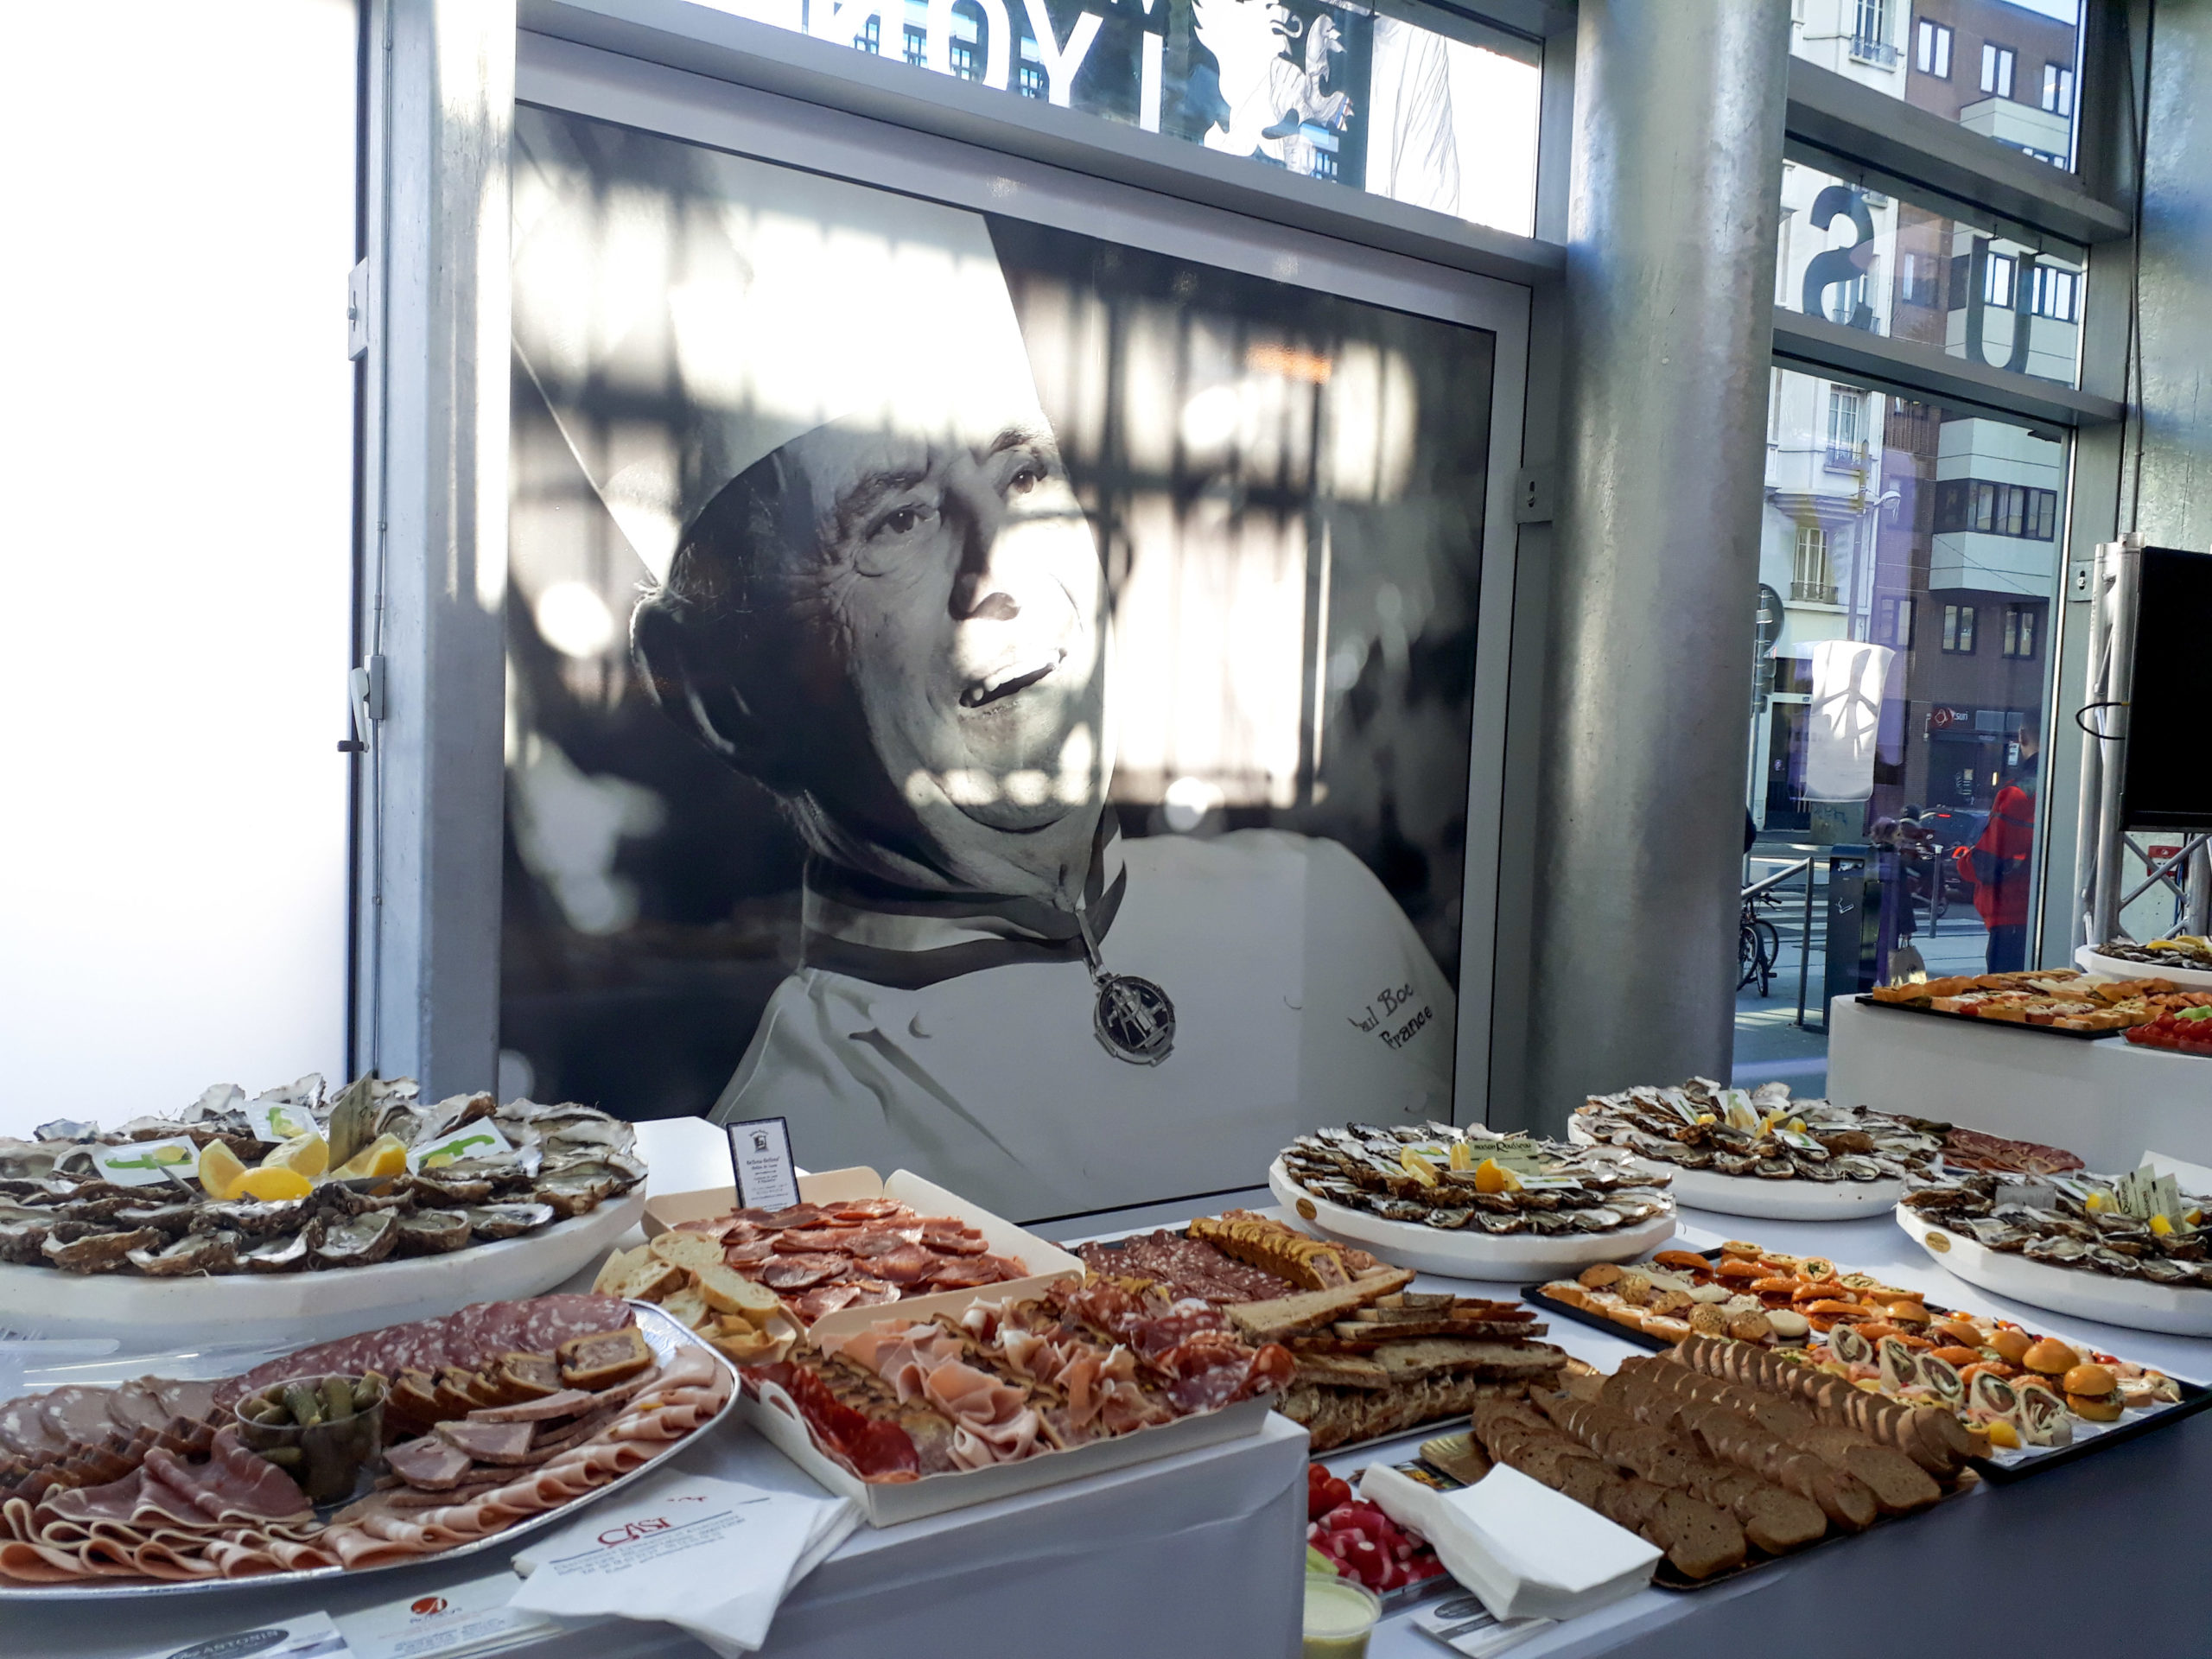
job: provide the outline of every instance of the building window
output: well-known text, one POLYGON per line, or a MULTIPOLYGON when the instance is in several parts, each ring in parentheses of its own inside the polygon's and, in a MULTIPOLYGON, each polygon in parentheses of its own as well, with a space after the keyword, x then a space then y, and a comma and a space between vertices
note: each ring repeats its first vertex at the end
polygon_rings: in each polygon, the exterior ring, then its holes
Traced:
POLYGON ((1047 79, 1041 64, 1024 59, 1018 66, 1017 85, 1020 94, 1024 97, 1041 100, 1048 98, 1047 79))
POLYGON ((1850 47, 1851 55, 1857 60, 1888 67, 1896 65, 1900 54, 1889 41, 1889 0, 1856 0, 1853 34, 1850 47))
POLYGON ((880 54, 880 16, 872 14, 867 19, 862 31, 855 37, 853 43, 855 49, 872 54, 880 54))
POLYGON ((906 25, 903 30, 903 54, 905 62, 912 67, 927 67, 926 31, 911 25, 906 25))
POLYGON ((1827 530, 1819 526, 1800 525, 1796 531, 1791 599, 1799 601, 1825 604, 1836 604, 1839 593, 1834 579, 1827 530))
POLYGON ((1928 253, 1905 252, 1899 257, 1899 294, 1904 302, 1933 308, 1938 304, 1939 258, 1928 253))
POLYGON ((955 39, 950 44, 949 59, 953 73, 958 78, 972 80, 978 79, 982 77, 975 43, 955 39))
POLYGON ((2056 493, 2053 490, 1968 479, 1941 480, 1936 486, 1933 530, 1938 532, 1974 531, 2038 540, 2055 538, 2056 493))
POLYGON ((2071 116, 2073 99, 2073 72, 2070 67, 2047 63, 2044 67, 2041 102, 2042 110, 2063 116, 2071 116))
POLYGON ((1866 461, 1865 430, 1866 394, 1855 388, 1831 384, 1828 399, 1827 460, 1829 467, 1853 467, 1866 461))
POLYGON ((2036 639, 2038 612, 2036 607, 2022 604, 2012 604, 2005 607, 2002 653, 2007 658, 2032 658, 2036 653, 2036 639))
POLYGON ((2035 270, 2031 301, 2034 314, 2064 322, 2078 321, 2080 276, 2076 272, 2039 264, 2035 270))
POLYGON ((1980 88, 1983 92, 2010 99, 2013 92, 2015 52, 2011 48, 1985 42, 1982 48, 1980 88))
POLYGON ((2014 303, 2018 268, 2017 262, 2012 256, 1992 252, 1987 256, 1985 268, 1983 300, 1986 306, 2009 309, 2014 303))
POLYGON ((1972 605, 1945 605, 1942 650, 1946 652, 1958 654, 1974 654, 1975 609, 1972 605))
POLYGON ((1917 26, 1916 66, 1920 73, 1941 79, 1949 79, 1954 30, 1948 26, 1922 18, 1917 26))
POLYGON ((1914 642, 1916 599, 1911 595, 1880 597, 1877 608, 1877 641, 1901 650, 1909 650, 1914 642))

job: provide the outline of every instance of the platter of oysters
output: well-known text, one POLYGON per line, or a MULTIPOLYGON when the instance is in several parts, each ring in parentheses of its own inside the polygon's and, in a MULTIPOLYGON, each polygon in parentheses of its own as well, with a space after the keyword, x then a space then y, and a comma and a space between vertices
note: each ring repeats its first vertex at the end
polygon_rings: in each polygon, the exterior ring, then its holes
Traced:
POLYGON ((2050 1175, 1967 1172, 1914 1186, 1895 1211, 1897 1224, 1945 1268, 1985 1290, 2049 1310, 2137 1329, 2190 1336, 2212 1336, 2212 1198, 2183 1192, 2174 1178, 2145 1166, 2121 1178, 2077 1172, 2050 1175))
POLYGON ((630 1125, 592 1107, 516 1100, 501 1106, 488 1092, 425 1103, 412 1080, 364 1077, 334 1095, 312 1074, 249 1100, 237 1085, 216 1085, 179 1113, 137 1117, 104 1130, 98 1123, 56 1119, 25 1139, 0 1139, 0 1326, 41 1336, 116 1335, 132 1350, 210 1339, 308 1338, 448 1312, 467 1300, 528 1296, 552 1287, 583 1267, 641 1212, 646 1173, 630 1125))
POLYGON ((1892 1209, 1910 1181, 1933 1177, 1937 1169, 1944 1128, 1818 1099, 1794 1099, 1786 1083, 1770 1082, 1747 1091, 1694 1077, 1679 1087, 1638 1086, 1617 1094, 1592 1097, 1570 1120, 1569 1135, 1578 1144, 1615 1147, 1651 1166, 1672 1170, 1676 1201, 1694 1208, 1769 1219, 1848 1219, 1892 1209))
POLYGON ((1347 1125, 1300 1136, 1273 1162, 1268 1179, 1274 1195, 1311 1230, 1358 1245, 1394 1265, 1456 1277, 1519 1283, 1518 1274, 1565 1273, 1599 1262, 1627 1260, 1671 1238, 1676 1217, 1668 1176, 1611 1147, 1579 1147, 1555 1141, 1431 1122, 1417 1126, 1347 1125))

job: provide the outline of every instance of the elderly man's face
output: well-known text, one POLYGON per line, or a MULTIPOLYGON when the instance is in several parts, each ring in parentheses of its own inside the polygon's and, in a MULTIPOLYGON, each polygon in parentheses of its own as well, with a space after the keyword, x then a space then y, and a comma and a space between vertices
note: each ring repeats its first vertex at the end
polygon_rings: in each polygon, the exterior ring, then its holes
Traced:
POLYGON ((949 810, 999 830, 1034 830, 1100 798, 1103 582, 1095 542, 1040 417, 971 443, 940 442, 825 427, 792 445, 808 482, 823 563, 820 581, 870 737, 887 774, 925 822, 949 810))

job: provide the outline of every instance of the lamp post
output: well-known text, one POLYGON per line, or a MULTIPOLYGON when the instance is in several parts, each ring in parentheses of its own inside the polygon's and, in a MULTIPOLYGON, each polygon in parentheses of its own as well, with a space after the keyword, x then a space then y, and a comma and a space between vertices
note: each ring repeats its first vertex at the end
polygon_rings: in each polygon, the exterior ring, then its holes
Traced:
POLYGON ((1868 621, 1867 633, 1871 634, 1871 604, 1873 572, 1877 563, 1874 555, 1875 518, 1882 509, 1897 504, 1903 499, 1899 490, 1892 486, 1873 499, 1866 500, 1862 493, 1859 531, 1854 539, 1850 591, 1847 620, 1847 638, 1859 641, 1867 637, 1860 632, 1860 601, 1862 586, 1866 591, 1868 621))

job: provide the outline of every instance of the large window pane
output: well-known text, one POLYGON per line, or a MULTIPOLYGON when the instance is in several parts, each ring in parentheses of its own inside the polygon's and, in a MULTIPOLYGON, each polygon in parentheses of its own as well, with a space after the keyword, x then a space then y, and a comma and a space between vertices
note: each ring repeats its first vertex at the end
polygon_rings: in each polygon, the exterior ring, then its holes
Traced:
POLYGON ((1802 876, 1793 876, 1754 906, 1775 934, 1751 933, 1774 971, 1739 989, 1737 1059, 1739 1077, 1788 1076, 1801 1092, 1815 1092, 1826 1064, 1821 1020, 1832 956, 1888 977, 1923 964, 1931 974, 2022 965, 2035 872, 2029 855, 2043 791, 2037 761, 2049 726, 2052 613, 2061 574, 2066 447, 2017 426, 1779 370, 1772 377, 1746 806, 1758 838, 1746 864, 1745 886, 1813 859, 1809 933, 1802 876), (1838 880, 1872 878, 1865 943, 1830 937, 1831 873, 1838 880), (1804 1028, 1797 1026, 1801 963, 1808 959, 1804 1028))
POLYGON ((1519 234, 1533 235, 1541 49, 1534 43, 1408 0, 1371 8, 1355 0, 1173 0, 1136 6, 1074 0, 693 0, 701 10, 729 13, 1039 100, 1519 234))
POLYGON ((1777 304, 1868 332, 1936 345, 1951 356, 2070 385, 2077 379, 2081 321, 2087 281, 2085 251, 2054 238, 2038 246, 2005 238, 1916 205, 1861 188, 1808 166, 1784 162, 1777 254, 1777 304))
POLYGON ((2072 168, 2075 141, 2080 0, 1936 0, 1916 5, 1903 0, 1796 0, 1792 53, 2061 168, 2072 168))

